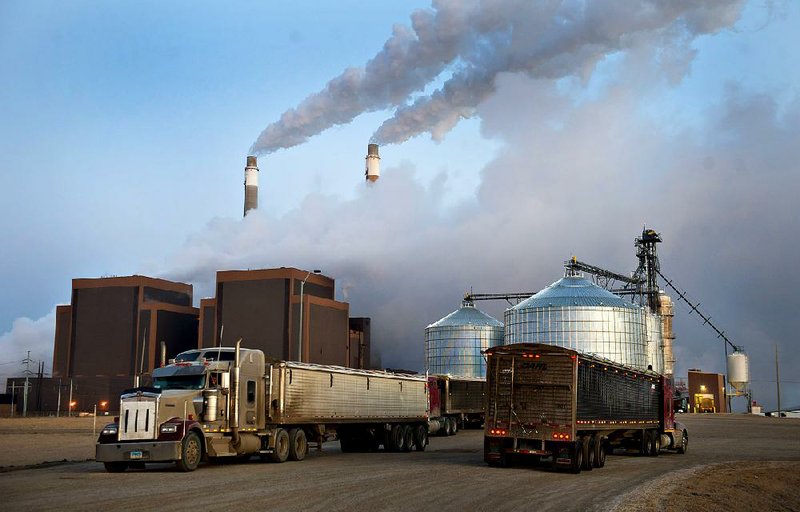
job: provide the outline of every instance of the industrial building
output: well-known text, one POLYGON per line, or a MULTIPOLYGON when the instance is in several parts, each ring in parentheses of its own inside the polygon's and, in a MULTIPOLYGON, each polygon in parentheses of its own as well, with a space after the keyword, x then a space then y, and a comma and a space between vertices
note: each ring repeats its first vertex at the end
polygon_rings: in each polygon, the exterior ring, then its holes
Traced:
POLYGON ((724 375, 717 373, 710 373, 704 372, 698 369, 690 369, 688 372, 688 384, 689 412, 696 413, 723 413, 728 412, 727 403, 725 379, 724 375))
MULTIPOLYGON (((40 374, 28 380, 28 411, 68 411, 70 398, 75 402, 73 409, 90 410, 96 404, 101 411, 125 389, 133 386, 136 375, 147 376, 160 362, 160 350, 163 342, 167 358, 197 346, 199 311, 192 306, 193 285, 137 275, 72 280, 71 305, 57 305, 52 376, 46 379, 40 374)), ((19 409, 24 400, 25 378, 8 379, 7 387, 19 409)))
POLYGON ((231 344, 240 339, 245 347, 261 350, 270 358, 346 366, 367 367, 369 363, 369 322, 352 322, 349 318, 349 304, 334 300, 335 280, 316 272, 284 267, 276 269, 218 271, 216 277, 216 298, 201 300, 200 315, 200 347, 208 347, 231 344), (350 343, 353 330, 360 333, 357 344, 350 343))
POLYGON ((503 323, 475 307, 473 302, 465 300, 459 309, 426 327, 425 332, 425 345, 426 371, 432 374, 486 378, 486 363, 482 351, 503 343, 503 323))
MULTIPOLYGON (((349 318, 349 304, 334 300, 334 280, 315 271, 307 271, 294 268, 218 271, 216 278, 216 297, 201 300, 199 309, 193 307, 193 285, 142 276, 73 279, 71 304, 57 306, 52 377, 46 378, 41 371, 29 378, 27 386, 27 410, 32 413, 39 411, 89 411, 96 406, 99 412, 114 411, 120 392, 133 386, 137 374, 145 384, 153 368, 160 365, 162 342, 168 359, 185 350, 222 344, 231 345, 241 338, 244 346, 263 350, 268 357, 362 368, 370 368, 370 318, 349 318)), ((26 386, 25 377, 8 379, 8 392, 12 394, 17 415, 22 411, 26 386)))

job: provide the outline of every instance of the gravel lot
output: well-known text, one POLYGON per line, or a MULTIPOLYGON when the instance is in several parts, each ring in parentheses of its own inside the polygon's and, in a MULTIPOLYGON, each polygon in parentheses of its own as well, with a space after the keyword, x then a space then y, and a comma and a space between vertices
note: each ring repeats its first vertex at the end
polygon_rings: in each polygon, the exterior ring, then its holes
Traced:
MULTIPOLYGON (((261 463, 256 458, 243 464, 203 465, 194 473, 179 473, 172 465, 156 464, 121 474, 107 474, 101 465, 91 461, 94 453, 91 418, 0 419, 0 488, 7 510, 81 510, 101 508, 179 510, 215 507, 234 502, 237 510, 494 510, 611 510, 623 512, 650 510, 800 510, 800 420, 734 415, 684 415, 680 418, 690 430, 690 446, 687 454, 664 453, 656 458, 621 455, 610 456, 605 468, 574 475, 523 465, 508 469, 488 468, 482 461, 482 431, 468 431, 446 438, 433 437, 427 452, 342 454, 337 443, 326 443, 322 452, 312 451, 305 461, 280 464, 261 463)), ((97 418, 98 430, 107 418, 97 418)))

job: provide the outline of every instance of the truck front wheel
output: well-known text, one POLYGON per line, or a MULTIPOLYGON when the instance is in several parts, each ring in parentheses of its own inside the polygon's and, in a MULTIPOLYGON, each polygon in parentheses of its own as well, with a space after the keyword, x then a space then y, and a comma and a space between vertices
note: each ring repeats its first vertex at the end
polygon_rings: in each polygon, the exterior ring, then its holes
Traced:
POLYGON ((202 455, 202 445, 200 439, 196 433, 191 432, 183 438, 181 450, 181 458, 175 462, 177 467, 180 471, 188 472, 193 471, 199 466, 202 455))
POLYGON ((680 444, 676 450, 678 454, 685 454, 688 448, 688 435, 687 433, 684 429, 681 433, 681 437, 680 444))

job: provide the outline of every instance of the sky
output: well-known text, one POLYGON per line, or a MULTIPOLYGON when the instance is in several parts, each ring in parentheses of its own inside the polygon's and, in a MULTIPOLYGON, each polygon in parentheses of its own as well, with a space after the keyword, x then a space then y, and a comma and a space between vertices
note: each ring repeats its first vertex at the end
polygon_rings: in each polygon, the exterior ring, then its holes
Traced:
MULTIPOLYGON (((768 408, 776 406, 775 352, 780 356, 782 405, 800 405, 798 272, 791 266, 798 253, 800 132, 800 4, 790 1, 500 1, 180 2, 46 2, 33 0, 0 3, 0 284, 0 379, 20 374, 28 350, 51 370, 55 305, 69 303, 72 278, 143 274, 192 283, 196 301, 212 294, 216 270, 286 266, 318 268, 337 281, 337 299, 349 301, 351 316, 372 316, 374 349, 384 367, 424 368, 423 328, 459 307, 464 292, 536 292, 563 276, 563 261, 572 257, 625 274, 636 268, 634 241, 645 225, 662 233, 661 268, 750 357, 753 397, 768 408), (259 209, 242 219, 244 164, 250 153, 259 155, 259 209), (376 184, 364 183, 364 159, 369 141, 381 143, 382 175, 376 184)), ((723 343, 680 303, 675 314, 677 377, 691 368, 724 373, 723 343)), ((480 303, 479 307, 502 321, 505 303, 480 303)))

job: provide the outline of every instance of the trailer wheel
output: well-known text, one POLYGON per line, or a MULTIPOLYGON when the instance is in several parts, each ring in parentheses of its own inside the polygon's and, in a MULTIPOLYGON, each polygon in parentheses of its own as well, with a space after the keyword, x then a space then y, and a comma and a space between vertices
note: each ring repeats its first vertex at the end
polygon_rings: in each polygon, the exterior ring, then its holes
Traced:
POLYGON ((394 424, 389 433, 387 441, 387 451, 394 452, 398 452, 403 450, 404 440, 404 430, 402 426, 398 424, 394 424))
POLYGON ((678 454, 685 454, 688 448, 688 434, 686 430, 683 430, 681 434, 681 439, 680 444, 676 450, 678 454))
POLYGON ((582 469, 587 471, 591 471, 595 465, 595 443, 594 436, 584 436, 580 439, 583 445, 583 460, 582 469))
POLYGON ((414 433, 414 445, 417 451, 424 451, 428 443, 428 434, 427 430, 424 425, 418 425, 413 429, 414 433))
POLYGON ((596 468, 600 468, 604 467, 606 460, 607 449, 606 448, 606 443, 602 437, 597 437, 595 441, 594 452, 595 450, 595 457, 594 462, 596 468))
POLYGON ((191 432, 183 438, 181 450, 181 458, 175 462, 177 467, 180 471, 188 472, 193 471, 199 466, 202 455, 202 445, 199 437, 195 432, 191 432))
POLYGON ((112 473, 120 473, 125 471, 128 467, 128 462, 120 462, 114 461, 116 462, 103 462, 104 466, 107 472, 112 473))
POLYGON ((579 439, 573 443, 571 451, 571 457, 570 472, 576 474, 580 473, 583 465, 583 442, 579 439))
POLYGON ((289 439, 289 435, 285 429, 280 428, 276 430, 275 439, 275 446, 273 451, 270 455, 271 462, 282 463, 288 459, 290 447, 289 439))
POLYGON ((414 431, 411 425, 404 425, 403 428, 404 439, 402 452, 409 452, 413 449, 414 445, 414 431))
POLYGON ((651 433, 651 451, 650 456, 654 457, 659 456, 661 447, 661 439, 660 432, 654 429, 651 433))
POLYGON ((647 430, 641 430, 640 433, 640 455, 645 456, 649 455, 650 443, 650 438, 649 434, 647 430))
POLYGON ((289 431, 289 448, 288 459, 294 461, 300 461, 304 459, 308 451, 308 442, 304 431, 299 428, 294 428, 289 431))

